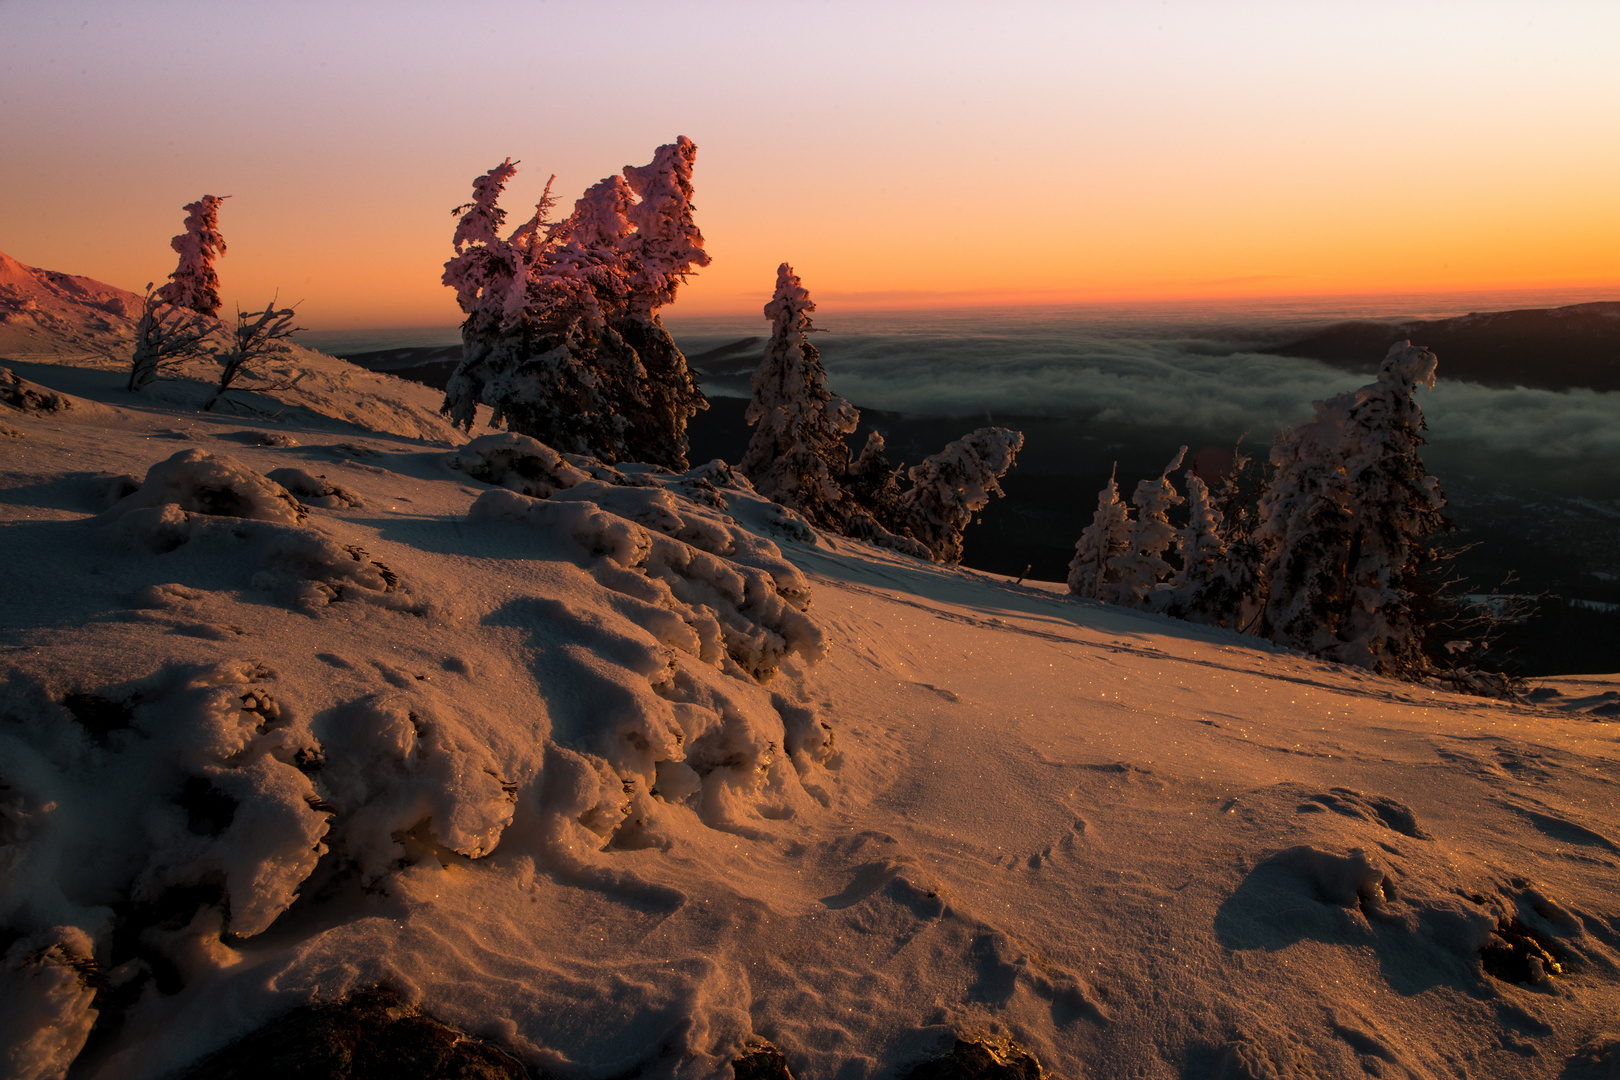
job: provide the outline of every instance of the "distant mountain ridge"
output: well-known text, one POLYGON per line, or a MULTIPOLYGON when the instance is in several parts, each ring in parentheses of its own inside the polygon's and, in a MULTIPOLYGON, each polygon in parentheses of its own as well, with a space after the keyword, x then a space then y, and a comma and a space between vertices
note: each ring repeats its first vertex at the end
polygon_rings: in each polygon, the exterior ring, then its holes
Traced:
POLYGON ((1553 308, 1476 313, 1446 319, 1397 321, 1351 320, 1333 324, 1296 340, 1255 350, 1267 354, 1311 358, 1359 372, 1372 372, 1390 345, 1404 339, 1431 349, 1440 357, 1440 375, 1500 387, 1517 386, 1558 391, 1579 388, 1606 391, 1620 390, 1620 301, 1603 301, 1553 308))

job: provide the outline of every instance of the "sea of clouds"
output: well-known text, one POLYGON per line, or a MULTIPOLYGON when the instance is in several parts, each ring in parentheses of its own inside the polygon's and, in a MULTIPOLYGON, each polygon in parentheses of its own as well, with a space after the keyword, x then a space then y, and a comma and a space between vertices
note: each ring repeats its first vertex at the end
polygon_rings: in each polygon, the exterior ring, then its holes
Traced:
MULTIPOLYGON (((1369 382, 1371 377, 1312 360, 1251 351, 1330 320, 1317 312, 1283 310, 1245 315, 1191 311, 1024 312, 856 313, 819 317, 817 343, 832 390, 860 405, 915 416, 1002 417, 1053 416, 1185 430, 1193 441, 1248 434, 1252 445, 1312 416, 1311 402, 1369 382)), ((1579 461, 1620 460, 1620 393, 1494 388, 1445 378, 1445 356, 1440 355, 1440 385, 1421 394, 1431 445, 1438 452, 1529 455, 1561 470, 1579 461)), ((670 319, 671 329, 690 355, 769 330, 764 319, 670 319)), ((709 393, 747 395, 746 374, 706 382, 709 393)))

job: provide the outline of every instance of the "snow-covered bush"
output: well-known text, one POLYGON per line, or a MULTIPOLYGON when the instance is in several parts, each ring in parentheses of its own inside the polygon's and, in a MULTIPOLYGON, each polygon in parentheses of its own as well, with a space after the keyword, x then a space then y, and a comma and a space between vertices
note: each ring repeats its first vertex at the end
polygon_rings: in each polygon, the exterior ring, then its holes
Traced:
POLYGON ((1176 530, 1169 524, 1168 511, 1184 502, 1169 479, 1169 473, 1180 465, 1188 449, 1184 444, 1156 479, 1140 481, 1130 500, 1137 510, 1125 538, 1125 551, 1109 559, 1109 567, 1118 577, 1099 586, 1098 596, 1108 603, 1130 605, 1154 605, 1161 599, 1159 586, 1170 574, 1173 568, 1163 557, 1176 539, 1176 530))
POLYGON ((163 555, 187 546, 201 557, 216 557, 249 570, 247 583, 303 607, 320 607, 351 599, 390 609, 420 613, 424 604, 388 565, 371 558, 364 549, 302 526, 309 512, 284 487, 233 458, 193 449, 181 452, 152 466, 141 486, 95 519, 118 543, 129 549, 163 555))
POLYGON ((549 446, 527 436, 508 432, 483 436, 473 439, 448 459, 449 466, 477 480, 536 498, 544 498, 589 479, 589 474, 569 462, 549 446))
POLYGON ((182 207, 188 212, 184 232, 172 238, 171 246, 179 255, 177 269, 169 275, 170 281, 158 289, 155 295, 157 300, 210 317, 216 316, 221 305, 218 274, 213 265, 215 259, 226 253, 226 246, 218 227, 218 211, 224 198, 205 195, 199 200, 182 207))
POLYGON ((936 562, 956 563, 961 561, 963 531, 992 498, 1003 494, 998 481, 1011 469, 1023 444, 1023 433, 1004 428, 988 427, 975 430, 907 470, 911 485, 901 497, 899 519, 908 534, 927 548, 936 562))
POLYGON ((442 412, 470 432, 478 403, 492 407, 491 421, 565 452, 587 454, 609 461, 641 460, 677 469, 686 468, 686 421, 706 404, 680 352, 658 318, 655 308, 671 301, 689 268, 709 262, 691 215, 691 168, 696 146, 684 138, 659 150, 652 163, 593 184, 562 222, 548 219, 553 205, 549 183, 533 217, 508 237, 500 236, 505 217, 497 200, 516 169, 510 159, 475 181, 473 202, 457 209, 456 254, 446 265, 443 281, 454 289, 463 312, 463 359, 449 380, 442 412))
POLYGON ((774 326, 763 359, 751 379, 752 396, 744 417, 754 430, 740 466, 762 495, 795 509, 823 528, 839 529, 852 511, 839 479, 851 466, 845 437, 856 429, 860 414, 849 402, 828 392, 818 351, 807 339, 815 305, 788 263, 780 264, 774 295, 763 310, 774 326))
POLYGON ((1111 472, 1107 485, 1099 491, 1097 508, 1094 512, 1092 523, 1083 530, 1070 564, 1067 583, 1070 594, 1088 598, 1099 598, 1103 590, 1117 583, 1119 572, 1112 567, 1112 560, 1127 552, 1130 527, 1130 509, 1119 497, 1115 472, 1111 472))
POLYGON ((306 505, 326 509, 359 508, 364 505, 357 495, 330 481, 324 475, 316 476, 306 471, 292 467, 284 467, 265 473, 266 479, 280 485, 306 505))

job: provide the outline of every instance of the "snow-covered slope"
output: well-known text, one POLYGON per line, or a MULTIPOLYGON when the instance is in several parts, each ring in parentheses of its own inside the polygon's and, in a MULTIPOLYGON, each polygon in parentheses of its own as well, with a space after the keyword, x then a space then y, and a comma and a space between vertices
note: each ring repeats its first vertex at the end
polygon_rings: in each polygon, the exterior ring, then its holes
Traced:
POLYGON ((678 476, 567 459, 510 435, 439 446, 431 393, 302 351, 284 362, 314 368, 277 416, 197 414, 202 381, 128 396, 114 363, 37 350, 1 391, 0 494, 0 679, 0 1047, 6 1075, 139 1078, 167 1075, 298 1005, 386 982, 457 1027, 498 1041, 538 1073, 562 1077, 721 1076, 750 1040, 769 1039, 800 1077, 893 1077, 945 1049, 958 1031, 1007 1034, 1066 1077, 1606 1076, 1620 1063, 1620 741, 1612 706, 1620 681, 1585 678, 1534 705, 1480 701, 1267 650, 1246 639, 1068 599, 1060 585, 1018 585, 818 535, 718 464, 678 476))

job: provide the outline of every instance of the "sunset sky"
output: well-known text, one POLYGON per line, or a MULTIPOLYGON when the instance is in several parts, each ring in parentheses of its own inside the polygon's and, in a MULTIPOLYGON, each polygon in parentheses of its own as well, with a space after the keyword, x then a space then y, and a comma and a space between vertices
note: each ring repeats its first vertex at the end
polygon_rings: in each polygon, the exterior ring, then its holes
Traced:
POLYGON ((231 196, 220 217, 230 252, 220 265, 227 305, 301 300, 301 322, 313 328, 446 325, 460 317, 439 276, 470 180, 508 155, 523 163, 504 205, 522 221, 551 172, 564 199, 683 133, 699 144, 696 206, 714 263, 687 286, 673 312, 756 311, 786 258, 826 308, 1039 302, 1550 287, 1620 296, 1620 3, 1028 3, 993 12, 985 3, 574 3, 458 6, 419 3, 0 3, 0 250, 24 262, 137 288, 172 271, 182 204, 206 193, 231 196))

